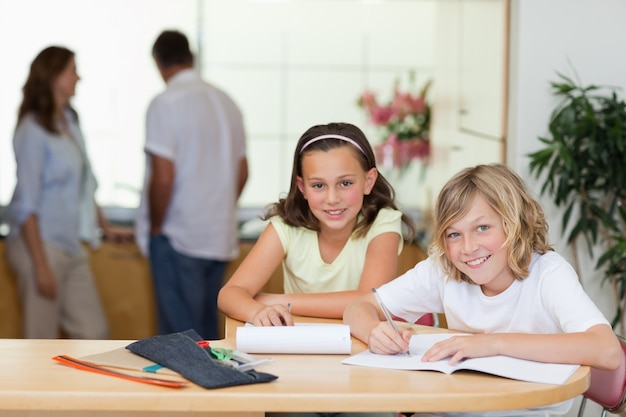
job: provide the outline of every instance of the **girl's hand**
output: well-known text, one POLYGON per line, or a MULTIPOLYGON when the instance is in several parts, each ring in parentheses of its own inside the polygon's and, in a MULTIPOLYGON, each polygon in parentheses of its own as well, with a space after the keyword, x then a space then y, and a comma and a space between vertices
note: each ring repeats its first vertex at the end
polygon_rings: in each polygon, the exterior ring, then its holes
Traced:
POLYGON ((403 352, 408 352, 410 338, 413 334, 411 330, 404 328, 399 328, 400 333, 396 332, 390 324, 386 321, 382 321, 371 331, 368 342, 369 350, 374 353, 381 354, 395 354, 403 352))
POLYGON ((256 313, 252 320, 252 324, 259 326, 294 326, 293 318, 286 305, 278 304, 265 307, 256 313))
POLYGON ((496 339, 497 335, 487 334, 472 334, 474 335, 455 336, 437 343, 424 353, 421 361, 432 362, 444 359, 450 356, 449 364, 453 365, 465 358, 483 357, 497 355, 498 353, 496 339))

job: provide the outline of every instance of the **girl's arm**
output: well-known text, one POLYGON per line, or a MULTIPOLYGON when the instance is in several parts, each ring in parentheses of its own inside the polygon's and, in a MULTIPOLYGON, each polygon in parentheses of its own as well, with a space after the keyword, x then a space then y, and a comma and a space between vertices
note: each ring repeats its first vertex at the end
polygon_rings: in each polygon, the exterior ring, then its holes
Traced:
MULTIPOLYGON (((376 288, 394 279, 398 274, 398 249, 400 242, 401 236, 393 232, 384 232, 372 239, 368 246, 364 266, 359 285, 359 295, 370 294, 372 288, 376 288)), ((343 311, 349 302, 353 301, 358 297, 352 297, 343 307, 339 317, 343 314, 343 311)))
POLYGON ((255 299, 258 293, 268 281, 274 271, 281 263, 284 253, 280 240, 271 222, 266 227, 253 247, 232 276, 221 289, 218 296, 218 308, 227 315, 235 319, 259 325, 270 325, 293 324, 291 317, 287 310, 287 305, 269 306, 255 299))
POLYGON ((620 365, 621 357, 621 347, 619 341, 610 326, 603 324, 598 324, 584 332, 555 334, 521 334, 517 333, 479 334, 469 336, 454 337, 436 344, 424 354, 424 360, 433 361, 451 357, 450 364, 455 363, 464 358, 502 355, 543 362, 580 364, 602 369, 615 369, 620 365))
POLYGON ((340 319, 346 307, 353 301, 365 294, 370 293, 372 288, 376 288, 396 277, 398 261, 398 246, 400 242, 400 236, 394 232, 386 232, 380 234, 371 240, 368 246, 358 289, 354 290, 323 293, 293 294, 260 294, 256 299, 266 304, 291 304, 291 313, 302 316, 340 319))

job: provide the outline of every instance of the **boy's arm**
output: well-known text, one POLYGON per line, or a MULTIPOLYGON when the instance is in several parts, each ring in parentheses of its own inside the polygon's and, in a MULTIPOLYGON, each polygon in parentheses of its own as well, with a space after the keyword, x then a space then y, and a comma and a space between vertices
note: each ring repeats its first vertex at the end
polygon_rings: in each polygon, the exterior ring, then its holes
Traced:
POLYGON ((592 327, 585 332, 554 334, 532 334, 510 333, 476 334, 469 337, 454 337, 436 344, 424 354, 424 360, 433 361, 451 357, 450 363, 453 364, 464 358, 504 355, 530 360, 553 363, 565 363, 586 365, 601 369, 616 369, 620 364, 621 359, 620 344, 612 329, 608 325, 600 324, 592 327))
POLYGON ((384 316, 371 292, 348 305, 343 316, 343 322, 350 326, 351 334, 355 337, 366 343, 372 352, 382 354, 394 354, 408 351, 408 345, 412 332, 405 328, 399 327, 400 335, 393 328, 384 318, 384 316))
POLYGON ((535 335, 512 334, 503 336, 500 342, 502 354, 545 362, 568 363, 586 365, 601 369, 616 369, 621 363, 621 349, 619 341, 610 326, 603 324, 593 326, 584 332, 574 333, 535 335))
POLYGON ((343 314, 343 323, 350 326, 350 330, 352 335, 362 341, 368 343, 370 335, 373 329, 381 323, 375 303, 376 302, 371 292, 354 301, 348 305, 343 314))

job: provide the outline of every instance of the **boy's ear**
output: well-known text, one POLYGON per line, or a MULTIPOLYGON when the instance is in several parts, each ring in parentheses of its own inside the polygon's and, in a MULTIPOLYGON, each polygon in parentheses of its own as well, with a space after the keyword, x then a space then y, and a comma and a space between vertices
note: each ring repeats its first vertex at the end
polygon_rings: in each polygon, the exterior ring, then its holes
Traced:
POLYGON ((366 174, 366 185, 364 194, 369 195, 374 186, 378 176, 378 172, 376 168, 372 167, 366 174))
POLYGON ((296 181, 298 188, 306 200, 306 194, 304 188, 303 180, 302 177, 297 176, 296 179, 296 181))

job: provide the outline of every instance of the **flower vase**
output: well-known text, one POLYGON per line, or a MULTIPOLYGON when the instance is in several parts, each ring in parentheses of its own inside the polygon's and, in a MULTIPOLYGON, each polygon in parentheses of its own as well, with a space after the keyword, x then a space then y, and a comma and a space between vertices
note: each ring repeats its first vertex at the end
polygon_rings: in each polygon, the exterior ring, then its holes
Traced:
POLYGON ((401 171, 405 171, 407 167, 412 161, 416 159, 423 163, 426 163, 430 152, 428 140, 421 138, 416 138, 399 140, 395 134, 390 134, 383 143, 374 147, 375 154, 377 165, 387 171, 394 169, 401 171))
POLYGON ((419 207, 423 206, 424 192, 423 188, 429 151, 429 141, 419 138, 404 140, 398 140, 396 135, 392 134, 381 144, 374 147, 378 169, 392 185, 396 194, 397 203, 402 207, 419 207))

